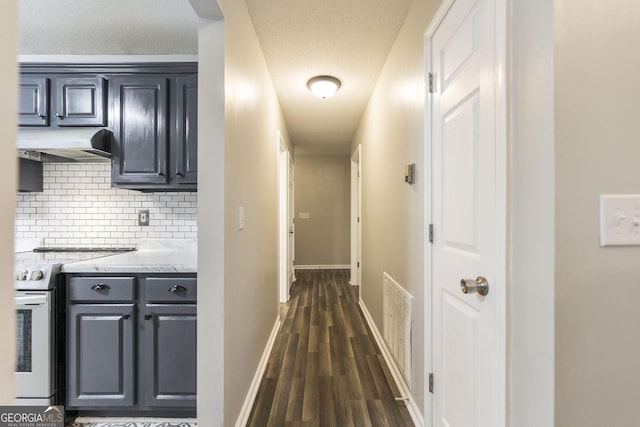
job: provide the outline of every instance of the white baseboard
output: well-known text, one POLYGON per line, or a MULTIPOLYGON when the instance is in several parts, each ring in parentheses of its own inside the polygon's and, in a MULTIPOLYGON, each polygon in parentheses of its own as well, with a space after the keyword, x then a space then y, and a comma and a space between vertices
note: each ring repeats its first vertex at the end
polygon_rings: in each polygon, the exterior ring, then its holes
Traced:
POLYGON ((407 407, 415 426, 424 427, 424 420, 423 416, 406 384, 402 379, 402 375, 385 343, 381 334, 362 300, 359 303, 365 318, 380 349, 390 371, 396 385, 400 391, 402 398, 407 400, 407 407))
POLYGON ((312 270, 337 269, 349 269, 352 267, 349 265, 296 265, 295 268, 297 270, 312 270))
POLYGON ((263 376, 274 344, 281 324, 280 318, 278 316, 266 345, 250 387, 235 425, 237 427, 244 427, 247 423, 263 376))

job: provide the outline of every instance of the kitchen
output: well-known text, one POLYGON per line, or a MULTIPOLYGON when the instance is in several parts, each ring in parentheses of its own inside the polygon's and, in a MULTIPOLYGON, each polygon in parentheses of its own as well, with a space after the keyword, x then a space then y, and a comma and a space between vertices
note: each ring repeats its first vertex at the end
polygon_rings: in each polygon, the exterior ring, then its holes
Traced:
MULTIPOLYGON (((150 26, 155 18, 190 24, 190 32, 167 38, 177 42, 165 49, 191 54, 148 56, 149 43, 120 35, 89 40, 72 36, 73 48, 47 47, 46 28, 59 30, 62 24, 73 25, 74 14, 52 11, 34 2, 22 1, 21 8, 22 41, 20 111, 18 144, 21 166, 28 164, 31 181, 37 175, 35 191, 20 192, 17 196, 15 229, 16 249, 16 290, 41 293, 38 282, 52 291, 52 313, 57 325, 51 338, 52 345, 67 335, 63 349, 54 347, 52 355, 67 359, 67 371, 56 374, 50 403, 63 404, 81 415, 158 415, 195 417, 195 333, 197 214, 195 130, 197 126, 197 66, 195 54, 197 42, 197 20, 189 5, 169 4, 179 12, 159 8, 155 14, 144 12, 150 26), (114 152, 110 158, 92 155, 77 161, 68 161, 67 154, 72 152, 64 141, 84 139, 74 134, 108 128, 114 152), (174 406, 161 394, 168 381, 175 385, 180 379, 157 376, 175 361, 188 363, 189 384, 182 384, 174 406), (91 333, 108 332, 122 348, 99 347, 82 343, 91 333), (139 138, 132 129, 144 127, 145 114, 138 114, 146 105, 155 105, 154 129, 139 138), (170 354, 168 341, 187 335, 185 343, 193 348, 170 354), (124 354, 124 361, 104 367, 102 377, 94 374, 98 366, 91 361, 119 360, 124 354), (111 55, 77 56, 98 45, 111 55), (92 322, 96 319, 113 319, 114 308, 131 310, 111 322, 92 322), (156 403, 145 400, 144 383, 154 390, 156 403), (160 325, 174 334, 162 337, 160 325), (153 146, 151 152, 138 149, 146 144, 153 146), (145 321, 153 324, 144 335, 145 321), (107 380, 114 375, 118 378, 110 385, 107 380), (66 55, 42 56, 43 52, 66 55), (113 55, 125 51, 127 55, 113 55)), ((106 14, 96 9, 85 7, 83 13, 96 14, 96 21, 105 22, 106 14)), ((132 6, 130 18, 140 17, 141 10, 132 6)), ((18 339, 19 354, 28 354, 25 350, 18 339)), ((19 327, 29 323, 17 316, 19 327)), ((97 24, 93 35, 101 34, 97 24)))

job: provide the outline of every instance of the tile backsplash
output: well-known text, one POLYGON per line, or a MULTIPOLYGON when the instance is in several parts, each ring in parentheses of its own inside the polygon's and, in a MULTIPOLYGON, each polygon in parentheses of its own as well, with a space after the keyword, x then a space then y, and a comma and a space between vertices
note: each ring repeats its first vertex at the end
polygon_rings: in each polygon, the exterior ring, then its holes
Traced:
POLYGON ((197 192, 169 192, 143 193, 135 191, 110 188, 110 163, 45 163, 43 169, 43 193, 18 193, 15 230, 15 238, 44 238, 46 246, 134 246, 141 238, 162 238, 197 239, 197 192), (138 210, 149 210, 150 226, 138 226, 138 210))

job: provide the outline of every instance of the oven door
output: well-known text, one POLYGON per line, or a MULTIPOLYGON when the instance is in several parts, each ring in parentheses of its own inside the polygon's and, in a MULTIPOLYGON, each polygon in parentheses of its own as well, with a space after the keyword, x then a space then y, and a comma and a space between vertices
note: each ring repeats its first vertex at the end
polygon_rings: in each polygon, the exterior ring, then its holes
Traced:
POLYGON ((53 293, 49 291, 33 291, 23 292, 17 291, 14 296, 14 300, 16 308, 16 342, 17 354, 15 376, 16 403, 26 405, 47 405, 54 393, 52 359, 52 320, 53 293))

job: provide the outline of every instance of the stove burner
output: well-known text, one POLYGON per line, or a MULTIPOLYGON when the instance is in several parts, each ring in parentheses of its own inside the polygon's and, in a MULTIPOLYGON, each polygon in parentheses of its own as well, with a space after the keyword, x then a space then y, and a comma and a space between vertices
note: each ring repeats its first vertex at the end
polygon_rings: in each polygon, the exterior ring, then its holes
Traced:
POLYGON ((134 251, 137 249, 134 247, 37 247, 33 249, 33 252, 45 253, 50 252, 125 252, 134 251))

